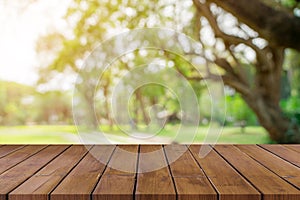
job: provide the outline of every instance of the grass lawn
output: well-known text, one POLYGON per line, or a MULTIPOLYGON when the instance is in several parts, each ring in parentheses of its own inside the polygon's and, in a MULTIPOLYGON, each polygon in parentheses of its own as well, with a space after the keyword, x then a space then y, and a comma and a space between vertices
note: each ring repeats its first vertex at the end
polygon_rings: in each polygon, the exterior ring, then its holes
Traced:
MULTIPOLYGON (((3 144, 73 144, 80 143, 80 139, 78 136, 76 126, 47 126, 22 126, 0 127, 0 143, 3 144)), ((260 127, 246 127, 244 133, 241 132, 241 128, 237 127, 224 127, 221 135, 218 140, 218 143, 254 144, 272 143, 264 129, 260 127)), ((186 139, 193 136, 195 127, 185 127, 183 131, 184 135, 176 137, 178 126, 176 125, 167 125, 162 131, 158 133, 156 139, 153 143, 158 143, 166 141, 173 141, 172 137, 177 139, 174 140, 179 143, 185 143, 190 140, 186 139)), ((101 130, 108 132, 107 137, 115 143, 143 143, 143 141, 135 138, 131 138, 127 135, 117 130, 111 130, 105 127, 101 130)), ((202 143, 206 136, 208 128, 206 127, 199 127, 195 136, 194 143, 202 143)), ((150 139, 145 143, 152 143, 150 139)))
MULTIPOLYGON (((225 127, 221 130, 216 128, 216 132, 221 131, 221 133, 217 141, 219 143, 225 143, 246 144, 257 144, 272 143, 272 142, 269 138, 268 134, 262 127, 256 126, 255 127, 251 126, 252 127, 247 127, 245 128, 243 134, 240 127, 225 127)), ((202 143, 207 135, 208 131, 208 127, 199 127, 194 139, 195 143, 202 143)), ((172 127, 166 127, 163 134, 171 136, 174 131, 173 132, 174 126, 170 126, 172 127)), ((191 138, 194 133, 195 128, 191 127, 190 128, 186 128, 185 133, 186 131, 186 135, 192 135, 190 136, 191 138)), ((177 142, 181 143, 185 143, 186 139, 185 138, 187 137, 184 136, 176 138, 177 142)), ((211 131, 212 134, 214 134, 214 131, 211 131)))
POLYGON ((69 144, 73 143, 71 138, 76 137, 77 133, 75 126, 50 126, 12 126, 0 127, 0 143, 3 144, 59 144, 69 144))

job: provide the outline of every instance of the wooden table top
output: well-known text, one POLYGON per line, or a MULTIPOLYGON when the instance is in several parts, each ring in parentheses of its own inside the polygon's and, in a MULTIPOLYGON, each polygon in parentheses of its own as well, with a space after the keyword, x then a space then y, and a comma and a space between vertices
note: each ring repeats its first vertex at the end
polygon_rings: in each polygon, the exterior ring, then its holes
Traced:
POLYGON ((100 145, 91 146, 73 145, 1 145, 0 150, 0 200, 45 199, 63 200, 74 199, 88 199, 98 200, 102 199, 123 200, 131 199, 192 200, 233 200, 256 200, 260 199, 267 200, 300 200, 300 145, 215 145, 206 157, 199 156, 199 151, 202 146, 194 145, 188 147, 184 145, 122 145, 118 146, 100 145))

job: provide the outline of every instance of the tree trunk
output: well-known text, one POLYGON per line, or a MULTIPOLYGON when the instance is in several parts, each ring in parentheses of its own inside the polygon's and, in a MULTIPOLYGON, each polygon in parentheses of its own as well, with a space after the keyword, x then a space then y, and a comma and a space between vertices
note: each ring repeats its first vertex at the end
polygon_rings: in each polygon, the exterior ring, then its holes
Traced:
POLYGON ((260 123, 265 129, 269 132, 270 138, 277 142, 282 143, 300 143, 300 133, 299 126, 290 119, 289 120, 286 116, 285 117, 279 104, 281 95, 281 80, 283 68, 283 63, 284 53, 283 49, 270 47, 268 51, 272 54, 271 59, 264 62, 259 59, 256 68, 255 79, 255 83, 254 87, 251 92, 246 95, 242 94, 244 99, 249 106, 255 112, 260 123))
POLYGON ((92 97, 89 93, 91 92, 84 92, 85 101, 86 105, 86 109, 88 109, 88 111, 86 115, 86 122, 83 124, 85 124, 92 127, 88 127, 96 130, 98 130, 99 126, 97 119, 95 115, 95 111, 94 102, 93 95, 92 97))
POLYGON ((140 89, 137 89, 135 93, 136 94, 136 98, 139 103, 141 107, 142 115, 143 113, 143 118, 144 122, 148 125, 150 121, 149 117, 148 116, 146 111, 146 107, 141 93, 140 89))
POLYGON ((108 89, 109 85, 108 84, 104 86, 103 91, 104 89, 105 105, 105 113, 106 117, 105 115, 106 120, 108 120, 110 128, 111 130, 113 127, 113 122, 111 118, 109 106, 109 100, 108 89))
POLYGON ((300 143, 300 131, 298 125, 291 120, 284 116, 282 111, 279 106, 274 107, 274 103, 270 103, 270 102, 265 100, 261 97, 257 95, 250 96, 252 97, 247 96, 243 96, 244 99, 249 106, 256 114, 260 124, 267 130, 269 134, 271 139, 279 143, 300 143))

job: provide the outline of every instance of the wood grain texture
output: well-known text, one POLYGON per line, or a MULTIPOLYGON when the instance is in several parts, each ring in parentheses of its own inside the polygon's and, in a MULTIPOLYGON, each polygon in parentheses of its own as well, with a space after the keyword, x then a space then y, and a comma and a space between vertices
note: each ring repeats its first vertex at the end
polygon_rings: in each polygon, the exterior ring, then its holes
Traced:
POLYGON ((66 147, 64 146, 57 146, 53 145, 55 146, 49 146, 43 149, 37 153, 10 169, 6 171, 0 175, 0 200, 2 200, 6 199, 6 195, 26 180, 33 175, 40 169, 49 162, 66 149, 66 147))
POLYGON ((263 166, 243 152, 236 147, 229 145, 217 145, 213 147, 219 153, 237 170, 260 191, 263 195, 263 200, 296 200, 300 198, 300 191, 263 166))
POLYGON ((290 145, 282 145, 285 147, 293 150, 299 153, 300 153, 300 145, 292 145, 288 144, 290 145))
POLYGON ((0 158, 1 158, 15 151, 24 147, 24 145, 2 145, 0 148, 0 158))
POLYGON ((177 191, 177 195, 179 200, 189 199, 190 200, 217 200, 217 194, 207 178, 190 153, 187 147, 182 145, 168 145, 164 147, 166 154, 166 156, 170 164, 170 167, 177 191))
POLYGON ((82 158, 88 151, 86 147, 82 146, 72 146, 67 149, 50 163, 38 172, 31 177, 25 182, 9 194, 9 200, 25 200, 36 199, 47 200, 50 193, 54 189, 69 172, 82 158))
POLYGON ((107 146, 103 145, 103 146, 98 145, 93 147, 90 151, 80 162, 68 175, 58 186, 50 195, 51 200, 66 200, 70 199, 85 200, 89 200, 91 194, 93 190, 104 170, 106 165, 105 165, 109 159, 114 149, 114 146, 107 146), (104 164, 98 160, 104 161, 106 163, 104 164))
POLYGON ((300 189, 300 168, 297 167, 288 162, 273 154, 257 146, 253 145, 236 145, 238 148, 266 167, 271 171, 275 173, 283 179, 284 179, 295 186, 299 189, 300 189))
POLYGON ((300 199, 299 180, 299 168, 297 164, 300 159, 298 151, 299 145, 216 145, 205 158, 199 157, 200 145, 193 145, 189 147, 181 145, 143 145, 139 146, 135 145, 106 146, 98 145, 92 146, 74 145, 34 146, 36 145, 20 146, 2 145, 0 149, 2 173, 0 175, 0 200, 51 200, 64 199, 109 200, 150 199, 207 200, 211 199, 232 200, 296 200, 300 199))
POLYGON ((201 146, 197 145, 198 146, 191 146, 190 149, 193 155, 212 183, 217 191, 221 200, 260 200, 261 196, 259 192, 246 180, 235 170, 219 155, 212 149, 209 154, 204 157, 200 157, 199 154, 201 146))
POLYGON ((280 157, 285 160, 299 167, 300 167, 300 161, 299 156, 300 158, 300 153, 297 152, 285 147, 281 145, 258 145, 265 149, 280 157))
POLYGON ((28 146, 17 150, 0 159, 0 174, 12 167, 16 165, 26 159, 33 155, 41 150, 47 146, 36 145, 34 146, 28 146))
POLYGON ((136 174, 137 170, 138 154, 138 149, 139 149, 137 145, 123 145, 117 147, 108 164, 108 166, 95 189, 93 193, 93 200, 100 200, 104 199, 109 200, 130 200, 134 198, 134 190, 136 174))
POLYGON ((135 199, 140 200, 176 200, 176 194, 174 186, 167 163, 164 153, 162 145, 148 145, 150 146, 145 145, 140 147, 140 151, 138 169, 137 183, 136 188, 135 199))

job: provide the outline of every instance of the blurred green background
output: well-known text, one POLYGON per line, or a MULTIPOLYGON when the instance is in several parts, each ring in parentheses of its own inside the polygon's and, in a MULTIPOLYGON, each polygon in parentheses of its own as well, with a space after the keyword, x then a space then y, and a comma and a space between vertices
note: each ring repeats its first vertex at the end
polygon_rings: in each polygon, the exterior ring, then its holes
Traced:
MULTIPOLYGON (((36 0, 16 5, 10 1, 5 1, 0 6, 1 19, 5 30, 0 37, 8 43, 0 48, 2 54, 0 84, 0 144, 39 143, 56 144, 81 142, 73 121, 72 106, 73 86, 84 59, 98 43, 114 35, 134 28, 153 27, 167 27, 184 33, 200 42, 207 58, 188 55, 184 59, 177 55, 171 55, 165 52, 150 50, 138 50, 123 56, 114 64, 115 68, 106 72, 101 83, 95 92, 99 97, 95 105, 99 126, 114 143, 167 143, 172 142, 185 143, 185 136, 172 141, 181 121, 181 109, 178 101, 165 87, 154 85, 144 86, 136 90, 128 104, 128 108, 133 120, 132 129, 141 133, 150 121, 150 108, 159 104, 166 124, 154 140, 144 141, 122 133, 122 125, 115 124, 111 112, 111 98, 116 82, 124 72, 145 63, 158 63, 175 69, 190 81, 199 102, 200 118, 199 127, 185 127, 186 136, 192 135, 194 129, 198 128, 195 143, 203 143, 210 124, 219 127, 224 127, 218 143, 238 143, 245 144, 287 142, 296 143, 298 139, 283 140, 273 138, 268 124, 261 124, 266 119, 258 117, 262 115, 245 95, 232 84, 225 82, 225 89, 216 81, 203 82, 193 76, 201 67, 205 68, 205 59, 215 56, 225 57, 235 73, 238 67, 244 71, 245 79, 249 82, 248 91, 260 91, 256 82, 259 72, 255 66, 259 65, 259 59, 253 51, 244 45, 226 43, 223 37, 215 38, 211 25, 191 1, 119 1, 84 1, 70 0, 61 5, 59 1, 48 2, 41 0, 36 0), (212 113, 211 94, 206 87, 207 83, 218 94, 213 96, 216 106, 212 113), (25 53, 32 48, 33 62, 21 59, 32 56, 25 53), (185 59, 199 64, 197 71, 185 59), (9 38, 13 40, 20 36, 17 44, 9 44, 9 38), (23 26, 24 34, 18 35, 19 26, 23 26), (12 55, 5 61, 6 51, 12 55), (25 43, 33 34, 32 43, 25 43), (13 55, 21 60, 20 63, 14 61, 13 55), (15 50, 19 47, 25 51, 15 50), (227 44, 231 48, 226 49, 227 44)), ((300 116, 300 53, 286 46, 282 52, 283 57, 282 68, 279 78, 279 99, 275 101, 277 116, 282 115, 293 125, 291 129, 279 127, 278 121, 274 121, 274 127, 286 131, 285 135, 296 130, 294 126, 299 126, 300 116)), ((212 12, 225 33, 246 40, 243 34, 254 35, 253 44, 258 46, 258 51, 266 50, 261 46, 275 49, 278 47, 269 45, 267 39, 263 39, 257 34, 260 30, 254 30, 242 23, 237 23, 239 18, 221 9, 214 9, 219 5, 210 5, 212 12), (260 42, 254 43, 257 38, 260 42)), ((273 1, 268 5, 274 8, 281 7, 297 16, 299 9, 298 1, 273 1)), ((94 93, 89 95, 89 85, 82 89, 87 101, 92 101, 94 93)), ((230 73, 217 62, 212 67, 219 68, 221 74, 230 73)))

